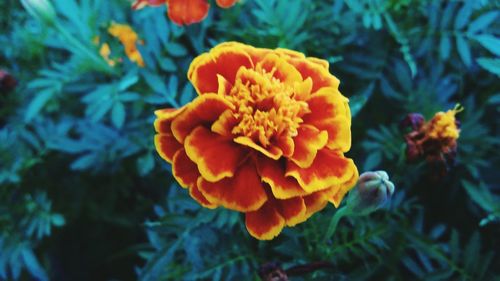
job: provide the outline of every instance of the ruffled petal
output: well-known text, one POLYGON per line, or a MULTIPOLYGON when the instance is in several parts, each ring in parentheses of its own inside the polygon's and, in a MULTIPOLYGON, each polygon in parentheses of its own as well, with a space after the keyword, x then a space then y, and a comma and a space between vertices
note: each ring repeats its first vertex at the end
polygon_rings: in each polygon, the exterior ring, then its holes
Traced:
POLYGON ((322 193, 323 192, 316 192, 309 195, 303 197, 304 202, 306 206, 306 213, 305 215, 306 219, 313 215, 315 213, 321 210, 327 205, 328 201, 322 193))
POLYGON ((249 233, 254 237, 260 240, 270 240, 277 236, 281 231, 285 225, 285 219, 282 217, 273 201, 270 201, 265 204, 259 209, 255 211, 251 212, 247 212, 245 218, 246 227, 249 233))
POLYGON ((256 66, 257 72, 262 72, 263 70, 267 73, 272 73, 274 78, 275 78, 286 84, 292 85, 293 83, 298 81, 302 81, 302 77, 300 72, 295 69, 295 67, 289 63, 284 59, 275 54, 270 53, 264 57, 262 61, 259 62, 256 66))
POLYGON ((190 159, 197 164, 198 170, 204 179, 211 182, 215 182, 227 177, 232 177, 237 169, 239 164, 245 159, 247 152, 244 148, 236 144, 230 140, 212 132, 205 127, 199 126, 186 138, 184 146, 187 154, 190 159))
POLYGON ((295 145, 292 137, 291 137, 287 135, 279 137, 276 140, 275 145, 280 148, 282 152, 284 157, 289 157, 293 154, 295 149, 295 145))
POLYGON ((312 61, 299 58, 295 58, 291 57, 286 60, 291 64, 294 65, 297 70, 301 73, 303 80, 307 79, 309 76, 313 82, 312 92, 315 92, 321 88, 326 87, 331 87, 338 88, 340 82, 336 77, 329 73, 328 69, 325 69, 324 66, 312 61))
POLYGON ((216 0, 217 5, 222 8, 229 8, 234 5, 237 1, 238 0, 216 0))
POLYGON ((157 110, 155 112, 155 116, 156 114, 157 118, 154 123, 154 125, 156 132, 161 133, 167 133, 171 134, 172 133, 171 126, 173 119, 183 112, 186 108, 187 107, 183 107, 179 109, 171 108, 169 108, 157 110))
POLYGON ((276 200, 276 204, 278 205, 278 209, 281 215, 285 220, 286 226, 294 226, 299 223, 301 223, 307 220, 306 211, 306 206, 304 201, 302 197, 295 197, 290 199, 282 200, 276 200))
POLYGON ((303 117, 304 123, 313 125, 320 130, 326 130, 328 133, 328 140, 327 147, 331 149, 339 149, 344 152, 349 151, 351 144, 351 130, 350 132, 351 118, 349 108, 347 104, 348 100, 338 92, 338 90, 334 88, 322 88, 322 89, 313 94, 307 102, 311 112, 303 117))
POLYGON ((170 19, 174 22, 179 25, 189 25, 203 20, 207 16, 210 6, 206 0, 167 0, 168 11, 168 15, 170 19))
POLYGON ((190 196, 194 199, 201 205, 206 208, 213 209, 217 207, 218 207, 218 205, 209 201, 200 191, 196 182, 194 185, 193 185, 189 188, 189 192, 190 196))
POLYGON ((221 205, 226 208, 242 212, 254 211, 260 208, 268 198, 265 190, 257 173, 256 169, 251 161, 247 161, 245 164, 241 165, 235 174, 233 178, 226 178, 214 183, 206 181, 203 177, 198 178, 198 187, 202 194, 211 202, 221 205))
POLYGON ((270 158, 275 160, 279 159, 282 155, 283 154, 280 148, 275 146, 271 145, 267 148, 265 148, 257 144, 251 139, 248 137, 241 136, 243 137, 238 137, 234 139, 234 142, 254 149, 260 152, 264 155, 270 158))
POLYGON ((187 135, 190 134, 193 129, 201 125, 205 126, 209 126, 218 119, 221 114, 226 110, 233 108, 233 105, 221 97, 216 94, 205 94, 207 95, 200 96, 195 99, 191 103, 187 105, 185 110, 174 119, 171 126, 173 134, 180 143, 183 143, 187 135))
POLYGON ((287 199, 298 196, 306 195, 308 193, 298 184, 297 180, 292 177, 285 177, 285 168, 281 161, 274 161, 268 158, 264 157, 259 157, 257 164, 258 170, 263 182, 267 183, 271 188, 271 190, 275 198, 282 199, 287 199))
POLYGON ((320 66, 326 69, 327 70, 329 70, 329 62, 325 60, 313 57, 308 57, 307 60, 320 66))
POLYGON ((218 134, 222 136, 231 137, 232 137, 232 131, 233 127, 237 125, 238 121, 235 117, 233 111, 231 110, 225 110, 219 117, 212 125, 211 127, 211 131, 218 134))
POLYGON ((339 207, 346 193, 352 189, 356 184, 359 178, 359 173, 356 167, 354 165, 355 172, 352 176, 351 179, 335 188, 338 190, 332 195, 327 198, 337 209, 339 207))
POLYGON ((200 174, 195 163, 189 159, 184 149, 179 149, 175 154, 173 158, 172 169, 172 173, 174 177, 182 187, 186 188, 195 185, 200 174))
POLYGON ((216 47, 211 49, 209 53, 205 53, 195 58, 191 64, 188 73, 188 77, 199 94, 213 93, 217 93, 219 86, 218 75, 220 75, 226 79, 229 83, 234 84, 237 71, 240 67, 251 68, 254 66, 251 58, 245 50, 247 49, 243 44, 221 44, 216 47))
POLYGON ((174 155, 178 150, 182 148, 182 146, 175 138, 172 134, 168 134, 164 133, 166 134, 159 134, 155 135, 154 139, 155 147, 159 155, 166 161, 172 164, 172 160, 174 155))
POLYGON ((287 161, 287 171, 285 175, 293 177, 297 180, 303 189, 309 192, 313 192, 325 189, 335 185, 343 184, 351 179, 356 170, 356 167, 351 159, 346 158, 342 155, 335 151, 331 151, 327 149, 321 149, 317 154, 311 166, 307 168, 301 168, 292 161, 287 161))
POLYGON ((310 166, 313 162, 318 150, 322 148, 327 144, 328 138, 328 133, 325 131, 321 131, 313 126, 309 125, 303 125, 298 128, 298 135, 293 139, 295 146, 294 152, 290 159, 301 168, 306 168, 310 166))

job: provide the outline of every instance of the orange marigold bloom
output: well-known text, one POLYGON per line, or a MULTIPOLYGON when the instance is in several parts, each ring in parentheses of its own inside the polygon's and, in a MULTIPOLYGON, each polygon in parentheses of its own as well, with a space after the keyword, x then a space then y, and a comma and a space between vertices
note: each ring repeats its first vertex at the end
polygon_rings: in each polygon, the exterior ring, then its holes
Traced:
MULTIPOLYGON (((208 14, 210 6, 207 0, 136 0, 132 5, 132 9, 140 9, 146 6, 159 6, 166 4, 168 8, 168 15, 170 19, 174 22, 179 25, 188 25, 202 21, 208 14)), ((223 8, 228 8, 234 5, 238 0, 216 0, 217 5, 223 8)))
MULTIPOLYGON (((411 162, 424 157, 428 162, 440 164, 447 169, 447 166, 453 164, 457 148, 457 141, 460 132, 458 119, 457 121, 455 115, 464 109, 464 108, 459 105, 452 109, 445 112, 437 112, 432 119, 425 123, 423 116, 414 113, 407 116, 401 124, 405 127, 411 127, 411 131, 405 135, 407 147, 406 152, 407 160, 411 162)), ((441 175, 445 169, 440 170, 441 175)))
POLYGON ((108 33, 119 40, 124 47, 125 53, 129 59, 131 61, 137 64, 138 66, 143 67, 145 66, 143 59, 137 47, 137 43, 141 43, 136 32, 129 26, 125 24, 112 23, 108 29, 108 33))
POLYGON ((354 162, 342 153, 349 151, 351 144, 351 117, 347 99, 338 90, 339 80, 328 72, 328 61, 306 57, 301 53, 285 49, 274 50, 258 48, 234 42, 227 42, 219 45, 194 59, 188 71, 188 77, 199 95, 192 102, 179 109, 163 109, 157 111, 155 145, 160 156, 172 165, 173 174, 182 187, 189 189, 190 195, 204 207, 214 208, 219 206, 246 213, 246 226, 250 234, 259 239, 271 239, 280 233, 284 226, 293 226, 302 222, 331 202, 337 207, 346 193, 351 189, 358 179, 358 172, 354 162))

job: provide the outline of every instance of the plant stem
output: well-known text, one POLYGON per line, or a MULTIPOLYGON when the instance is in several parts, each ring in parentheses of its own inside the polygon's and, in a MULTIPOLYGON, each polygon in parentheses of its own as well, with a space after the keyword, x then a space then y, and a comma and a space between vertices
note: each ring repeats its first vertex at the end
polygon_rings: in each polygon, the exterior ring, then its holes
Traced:
POLYGON ((340 219, 349 213, 349 208, 348 210, 347 206, 345 206, 341 208, 337 210, 337 211, 332 218, 329 225, 326 233, 324 237, 324 243, 325 243, 332 237, 335 232, 340 219))

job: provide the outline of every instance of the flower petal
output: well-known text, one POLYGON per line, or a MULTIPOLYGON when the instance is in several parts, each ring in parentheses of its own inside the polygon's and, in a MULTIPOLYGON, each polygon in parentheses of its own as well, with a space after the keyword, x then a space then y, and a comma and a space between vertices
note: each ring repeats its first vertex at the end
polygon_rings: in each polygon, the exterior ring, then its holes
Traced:
POLYGON ((237 125, 238 121, 234 115, 233 111, 231 110, 225 110, 219 117, 212 125, 211 127, 211 131, 218 134, 222 136, 231 137, 232 137, 232 130, 235 125, 237 125))
POLYGON ((231 45, 227 44, 222 44, 210 50, 210 52, 202 54, 193 60, 188 71, 188 77, 199 94, 212 93, 217 93, 219 86, 218 75, 220 75, 226 79, 229 83, 234 84, 237 71, 240 67, 253 68, 253 63, 250 56, 245 50, 246 48, 241 44, 235 44, 231 45))
POLYGON ((303 197, 294 197, 289 199, 283 200, 276 200, 277 206, 278 204, 278 209, 281 215, 285 220, 286 226, 294 226, 299 223, 303 222, 307 220, 306 211, 307 209, 303 197))
POLYGON ((171 108, 169 108, 157 110, 155 112, 155 116, 156 114, 157 118, 154 123, 154 125, 156 132, 161 133, 167 133, 172 134, 171 126, 172 120, 185 110, 186 107, 183 107, 179 109, 171 108))
POLYGON ((292 161, 287 161, 287 170, 285 176, 291 176, 295 178, 303 189, 309 192, 313 192, 325 189, 335 185, 343 184, 351 179, 356 170, 356 167, 351 159, 346 158, 342 155, 335 151, 331 151, 327 149, 321 149, 317 154, 311 166, 305 169, 301 168, 292 161))
POLYGON ((216 94, 205 94, 207 95, 200 96, 194 99, 190 104, 186 105, 187 108, 173 120, 171 127, 174 135, 179 142, 183 143, 187 135, 190 134, 193 129, 200 125, 209 126, 216 120, 217 120, 224 111, 233 107, 233 105, 221 97, 216 94))
POLYGON ((265 148, 257 144, 251 139, 248 137, 241 136, 234 139, 234 142, 254 149, 260 152, 264 155, 270 158, 275 160, 279 159, 282 155, 283 154, 280 148, 272 145, 269 146, 269 148, 265 148))
POLYGON ((189 188, 189 192, 190 196, 194 199, 201 205, 206 208, 213 209, 217 207, 218 207, 218 205, 209 201, 200 191, 196 182, 194 185, 193 185, 189 188))
POLYGON ((348 100, 338 92, 336 88, 326 87, 328 88, 323 88, 313 94, 307 102, 311 112, 303 116, 304 123, 313 125, 320 130, 326 130, 328 133, 328 140, 327 147, 331 149, 339 149, 344 152, 346 152, 350 149, 351 143, 351 130, 350 132, 351 119, 349 107, 347 103, 348 100))
POLYGON ((172 173, 174 177, 179 183, 183 188, 189 187, 195 185, 200 174, 195 163, 189 159, 184 149, 179 149, 175 154, 173 158, 172 169, 172 173))
POLYGON ((268 201, 259 209, 255 211, 251 212, 247 212, 245 218, 246 227, 249 233, 254 237, 260 240, 271 240, 280 233, 283 228, 285 224, 285 220, 280 214, 278 210, 273 201, 268 201))
POLYGON ((318 65, 319 65, 327 70, 329 70, 329 62, 326 60, 321 59, 313 57, 309 57, 306 59, 318 65))
POLYGON ((237 169, 239 164, 244 160, 247 153, 245 149, 226 138, 212 132, 205 127, 199 126, 191 132, 191 133, 186 139, 184 144, 188 157, 197 164, 198 170, 204 179, 211 182, 215 182, 227 177, 232 177, 237 169))
POLYGON ((222 8, 229 8, 234 5, 237 1, 238 0, 216 0, 217 5, 222 8))
POLYGON ((201 177, 198 180, 198 186, 202 194, 211 202, 221 205, 226 208, 242 212, 254 211, 260 208, 268 198, 265 190, 261 182, 253 163, 248 160, 245 164, 241 165, 235 174, 233 178, 226 178, 214 183, 208 181, 201 177))
POLYGON ((164 134, 159 134, 155 135, 154 139, 155 147, 157 151, 160 156, 161 157, 169 163, 171 163, 175 153, 180 149, 182 148, 182 146, 175 138, 172 134, 162 133, 164 134))
POLYGON ((257 164, 258 171, 261 177, 263 182, 267 183, 271 188, 271 190, 275 198, 282 199, 287 199, 298 196, 306 195, 307 193, 298 183, 295 178, 289 177, 285 177, 285 168, 281 161, 274 161, 268 158, 264 157, 259 157, 257 164))
POLYGON ((168 11, 168 15, 170 19, 174 22, 179 25, 189 25, 203 20, 207 16, 210 6, 206 0, 167 0, 168 11))
POLYGON ((309 195, 303 197, 304 202, 306 206, 306 213, 305 215, 307 219, 315 213, 321 210, 326 206, 328 202, 325 197, 321 192, 316 192, 309 195))
POLYGON ((317 63, 309 60, 305 60, 301 58, 295 58, 291 57, 286 60, 291 64, 294 65, 297 70, 301 73, 303 80, 307 79, 310 76, 313 82, 312 92, 315 92, 321 88, 326 87, 331 87, 338 88, 340 82, 336 77, 329 73, 328 69, 325 69, 324 66, 317 63))
POLYGON ((355 168, 355 172, 349 181, 346 182, 335 188, 339 190, 332 196, 328 196, 328 200, 335 205, 337 209, 340 205, 342 200, 347 192, 351 190, 356 184, 358 180, 359 176, 359 173, 356 167, 353 168, 355 168))
POLYGON ((302 81, 302 77, 300 72, 295 69, 295 67, 289 63, 284 59, 275 54, 271 53, 264 57, 262 61, 260 61, 256 66, 257 73, 263 70, 268 73, 273 73, 273 77, 277 79, 286 84, 291 84, 291 85, 295 82, 302 81))
POLYGON ((313 126, 309 125, 303 125, 298 128, 298 135, 293 139, 294 141, 295 147, 293 155, 289 159, 302 168, 306 168, 310 166, 313 162, 318 150, 324 147, 327 143, 328 139, 328 135, 327 131, 321 131, 313 126))

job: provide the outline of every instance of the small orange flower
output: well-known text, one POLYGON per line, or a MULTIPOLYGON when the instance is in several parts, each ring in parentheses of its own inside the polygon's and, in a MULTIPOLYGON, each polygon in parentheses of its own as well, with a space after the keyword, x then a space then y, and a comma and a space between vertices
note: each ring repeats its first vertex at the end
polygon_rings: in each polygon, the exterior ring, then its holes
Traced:
MULTIPOLYGON (((166 4, 168 8, 168 15, 170 19, 174 22, 179 25, 188 25, 202 21, 208 14, 210 6, 207 0, 136 0, 132 5, 132 9, 140 9, 146 6, 154 6, 152 7, 160 6, 166 4)), ((217 5, 223 8, 228 8, 234 5, 238 0, 216 0, 217 5)))
POLYGON ((194 59, 188 71, 188 77, 199 95, 191 103, 179 109, 163 109, 157 111, 155 145, 160 156, 172 165, 173 174, 182 187, 189 189, 190 195, 204 207, 213 208, 220 206, 246 214, 246 226, 250 234, 259 239, 272 239, 286 226, 293 226, 304 221, 331 202, 338 207, 342 199, 358 180, 358 171, 353 161, 343 156, 351 147, 351 117, 347 99, 338 90, 339 80, 328 72, 328 61, 306 57, 301 53, 285 49, 274 50, 258 48, 234 42, 221 44, 194 59))
POLYGON ((423 158, 432 163, 440 163, 445 165, 453 164, 457 146, 457 141, 460 132, 458 119, 457 121, 455 117, 457 113, 462 111, 464 109, 458 104, 455 108, 444 112, 437 112, 430 121, 425 122, 422 115, 413 113, 408 115, 403 121, 402 126, 411 126, 412 130, 404 136, 407 144, 407 160, 411 162, 423 158))
MULTIPOLYGON (((112 23, 108 29, 108 33, 119 40, 124 47, 127 56, 129 60, 137 64, 138 66, 143 67, 145 66, 143 59, 137 47, 137 43, 142 43, 139 39, 137 34, 130 26, 123 24, 112 23)), ((101 49, 101 50, 101 55, 107 51, 101 49)))

